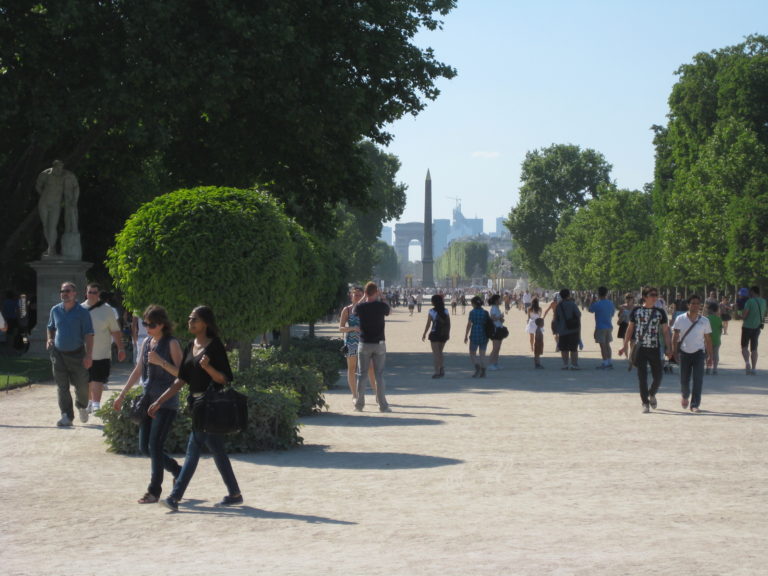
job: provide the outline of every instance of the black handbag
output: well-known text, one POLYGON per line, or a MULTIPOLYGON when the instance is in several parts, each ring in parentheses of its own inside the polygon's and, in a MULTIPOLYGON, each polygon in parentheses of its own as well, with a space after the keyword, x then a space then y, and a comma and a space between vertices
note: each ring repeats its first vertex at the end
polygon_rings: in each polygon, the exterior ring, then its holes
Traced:
POLYGON ((149 396, 146 392, 134 397, 128 409, 128 416, 131 421, 137 424, 141 424, 144 419, 148 417, 148 409, 151 404, 151 401, 149 396))
POLYGON ((247 396, 236 391, 232 387, 220 388, 210 385, 203 395, 193 400, 192 407, 192 425, 194 430, 214 434, 231 434, 246 430, 248 422, 247 396))

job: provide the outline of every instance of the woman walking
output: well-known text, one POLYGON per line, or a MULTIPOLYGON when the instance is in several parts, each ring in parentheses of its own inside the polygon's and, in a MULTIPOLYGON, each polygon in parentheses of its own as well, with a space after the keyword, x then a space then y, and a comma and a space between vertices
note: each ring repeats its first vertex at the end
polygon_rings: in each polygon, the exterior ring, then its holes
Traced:
POLYGON ((504 315, 501 311, 499 306, 501 299, 500 294, 494 294, 489 297, 488 302, 490 306, 489 314, 494 324, 494 335, 491 337, 492 347, 488 365, 488 370, 495 371, 501 369, 498 365, 498 359, 502 342, 504 338, 508 335, 508 331, 504 325, 504 315))
POLYGON ((433 307, 428 313, 428 317, 422 338, 422 342, 426 339, 428 331, 432 350, 434 367, 433 379, 445 376, 443 350, 450 335, 450 319, 445 306, 443 296, 436 294, 431 297, 431 302, 433 307))
MULTIPOLYGON (((526 326, 526 332, 529 336, 530 341, 531 351, 535 353, 535 338, 539 327, 536 322, 537 319, 542 318, 542 312, 538 298, 534 298, 527 313, 528 319, 526 326)), ((542 329, 543 327, 543 319, 542 321, 542 329)))
MULTIPOLYGON (((354 403, 357 399, 357 394, 356 385, 357 377, 356 373, 357 369, 358 348, 360 331, 360 324, 359 317, 353 312, 355 305, 363 298, 363 289, 359 286, 355 286, 350 293, 351 303, 343 309, 340 318, 339 331, 343 333, 346 351, 345 354, 347 362, 347 375, 348 383, 352 397, 354 403)), ((373 361, 369 366, 369 380, 376 396, 376 384, 373 361)))
MULTIPOLYGON (((189 385, 189 402, 203 395, 211 384, 220 388, 232 381, 233 377, 224 345, 219 336, 214 314, 207 305, 194 308, 188 319, 188 330, 195 337, 187 346, 184 352, 177 378, 171 387, 151 405, 148 412, 151 417, 155 417, 165 403, 173 397, 185 384, 189 385)), ((229 492, 216 506, 226 506, 242 504, 243 499, 229 459, 224 450, 223 436, 217 434, 204 432, 193 429, 189 437, 185 461, 177 478, 170 496, 161 502, 172 511, 177 511, 179 502, 182 498, 198 464, 202 447, 206 446, 213 456, 217 468, 229 492)))
MULTIPOLYGON (((157 305, 151 305, 144 311, 142 323, 147 330, 148 336, 137 356, 137 362, 123 389, 114 402, 114 409, 119 412, 127 393, 139 379, 151 401, 155 401, 168 391, 178 374, 178 367, 181 363, 182 357, 181 347, 178 341, 172 334, 172 325, 164 308, 157 305)), ((139 426, 139 448, 142 453, 149 456, 151 461, 151 471, 150 482, 146 492, 137 502, 141 504, 157 503, 161 494, 164 471, 170 472, 175 479, 181 471, 181 465, 164 451, 164 445, 179 408, 178 394, 174 393, 152 417, 145 415, 139 426)))
POLYGON ((475 368, 472 378, 485 377, 486 373, 485 362, 485 356, 488 340, 486 329, 488 314, 482 307, 483 300, 481 296, 477 295, 472 297, 471 302, 473 308, 470 312, 466 328, 464 342, 469 344, 469 352, 470 358, 475 368))

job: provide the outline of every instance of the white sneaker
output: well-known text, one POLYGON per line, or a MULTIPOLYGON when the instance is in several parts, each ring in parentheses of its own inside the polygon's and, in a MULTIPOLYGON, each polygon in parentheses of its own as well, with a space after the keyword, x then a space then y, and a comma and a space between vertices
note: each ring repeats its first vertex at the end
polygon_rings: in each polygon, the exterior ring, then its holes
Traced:
POLYGON ((94 411, 93 405, 92 401, 89 401, 86 411, 89 413, 87 414, 92 414, 94 411))
POLYGON ((61 415, 61 419, 55 424, 60 427, 71 427, 73 424, 72 420, 70 419, 66 413, 62 413, 61 415))
POLYGON ((87 408, 78 408, 79 418, 82 423, 86 423, 87 422, 89 418, 89 414, 87 408))
POLYGON ((643 408, 642 412, 646 414, 649 413, 650 413, 650 408, 649 404, 643 404, 643 408))
POLYGON ((491 371, 495 371, 499 369, 498 368, 496 365, 492 364, 487 367, 487 370, 491 371))

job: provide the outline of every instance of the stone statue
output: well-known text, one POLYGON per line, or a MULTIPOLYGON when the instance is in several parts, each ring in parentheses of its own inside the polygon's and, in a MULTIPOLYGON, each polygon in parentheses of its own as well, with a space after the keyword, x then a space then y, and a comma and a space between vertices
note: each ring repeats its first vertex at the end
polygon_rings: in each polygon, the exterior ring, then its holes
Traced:
POLYGON ((77 179, 73 173, 64 169, 64 163, 59 160, 54 160, 51 168, 42 171, 39 175, 36 182, 36 189, 39 195, 38 208, 43 227, 44 234, 48 247, 44 255, 49 257, 58 255, 56 247, 58 236, 58 226, 63 200, 65 217, 65 230, 62 239, 62 252, 64 257, 80 260, 82 254, 79 237, 77 204, 79 197, 79 187, 77 179))

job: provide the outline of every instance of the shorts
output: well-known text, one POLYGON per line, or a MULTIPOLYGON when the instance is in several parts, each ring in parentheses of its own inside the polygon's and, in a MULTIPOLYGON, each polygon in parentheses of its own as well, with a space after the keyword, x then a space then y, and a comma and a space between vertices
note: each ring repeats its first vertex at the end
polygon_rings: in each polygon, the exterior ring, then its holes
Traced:
POLYGON ((628 322, 622 322, 619 324, 617 337, 620 339, 624 339, 625 337, 628 326, 628 322))
POLYGON ((358 343, 354 342, 356 343, 350 343, 346 345, 347 347, 347 352, 345 353, 345 357, 349 358, 350 357, 357 357, 358 353, 358 343))
POLYGON ((470 340, 469 343, 469 350, 471 354, 475 353, 478 349, 483 353, 487 350, 488 340, 482 342, 478 342, 470 340))
POLYGON ((577 351, 580 339, 580 335, 577 331, 569 334, 560 335, 558 340, 558 344, 560 351, 577 351))
POLYGON ((604 344, 608 344, 613 341, 612 333, 612 329, 596 329, 594 335, 595 342, 602 345, 604 344))
POLYGON ((111 363, 110 359, 104 359, 102 360, 93 360, 91 368, 89 370, 89 381, 93 382, 106 383, 108 382, 110 373, 111 363))
POLYGON ((746 328, 742 327, 741 338, 741 347, 745 348, 749 347, 751 351, 756 351, 757 349, 760 332, 760 328, 746 328))

